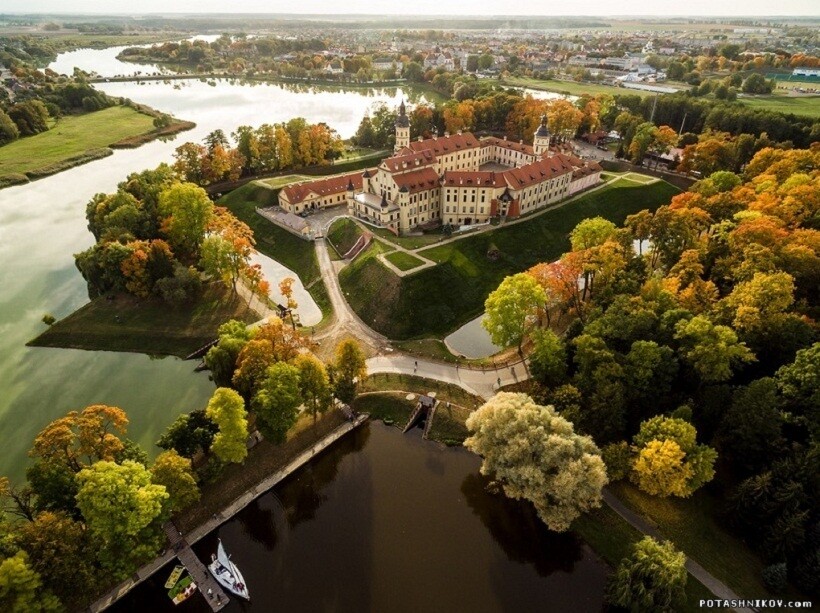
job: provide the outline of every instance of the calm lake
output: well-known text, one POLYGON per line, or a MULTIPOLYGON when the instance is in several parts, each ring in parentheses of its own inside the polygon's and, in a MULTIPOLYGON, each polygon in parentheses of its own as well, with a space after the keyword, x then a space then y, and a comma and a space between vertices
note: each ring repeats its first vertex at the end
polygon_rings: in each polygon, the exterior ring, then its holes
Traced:
MULTIPOLYGON (((421 439, 419 428, 404 435, 396 428, 370 422, 339 442, 194 547, 201 560, 208 562, 219 537, 244 575, 252 597, 250 604, 233 599, 226 611, 273 612, 442 612, 453 613, 601 611, 608 567, 574 535, 549 533, 530 507, 486 492, 478 457, 463 449, 447 448, 421 439)), ((162 586, 173 568, 173 562, 111 609, 115 612, 171 611, 202 612, 210 610, 200 593, 175 608, 162 586)))
MULTIPOLYGON (((98 86, 109 94, 128 98, 197 123, 197 128, 167 142, 153 142, 133 150, 118 150, 114 155, 29 184, 0 190, 0 333, 0 439, 4 448, 0 458, 0 473, 18 483, 24 476, 28 450, 35 435, 51 420, 94 403, 116 405, 127 411, 130 419, 129 435, 154 453, 153 443, 178 414, 203 406, 214 389, 206 374, 193 374, 194 364, 171 358, 156 360, 144 355, 24 347, 26 342, 45 329, 40 320, 47 312, 61 319, 88 301, 85 283, 74 265, 73 254, 92 246, 93 238, 86 228, 85 205, 95 193, 113 191, 125 175, 171 161, 174 148, 188 140, 199 140, 218 127, 228 134, 240 125, 282 122, 299 115, 312 122, 325 121, 346 138, 352 135, 365 111, 375 102, 397 103, 403 98, 417 100, 418 96, 399 90, 323 90, 267 84, 245 85, 220 81, 213 86, 195 80, 163 84, 109 83, 98 86)), ((152 73, 154 68, 123 64, 115 59, 119 48, 100 50, 85 49, 59 56, 51 68, 70 74, 75 66, 105 74, 121 74, 141 70, 152 73)), ((306 323, 319 311, 299 285, 295 293, 306 323)), ((281 277, 295 275, 274 261, 262 262, 274 289, 281 277)))

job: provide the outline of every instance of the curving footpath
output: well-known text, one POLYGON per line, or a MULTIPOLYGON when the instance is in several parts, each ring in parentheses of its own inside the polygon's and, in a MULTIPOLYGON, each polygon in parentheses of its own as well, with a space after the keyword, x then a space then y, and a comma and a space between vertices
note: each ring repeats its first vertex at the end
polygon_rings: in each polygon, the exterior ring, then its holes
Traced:
POLYGON ((316 338, 324 338, 342 332, 346 332, 369 345, 378 355, 367 360, 367 369, 370 374, 387 373, 414 375, 457 385, 469 392, 485 399, 492 397, 499 386, 509 385, 527 379, 529 375, 524 363, 496 368, 488 368, 480 370, 417 357, 394 350, 385 336, 371 329, 355 314, 345 299, 328 252, 327 243, 323 237, 315 241, 317 256, 322 278, 328 291, 335 315, 335 320, 330 329, 316 338))

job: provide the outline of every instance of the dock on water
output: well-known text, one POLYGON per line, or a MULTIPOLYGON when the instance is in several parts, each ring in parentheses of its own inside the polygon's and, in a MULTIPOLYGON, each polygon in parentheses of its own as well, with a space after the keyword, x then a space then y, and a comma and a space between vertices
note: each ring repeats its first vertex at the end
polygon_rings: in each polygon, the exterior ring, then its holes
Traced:
POLYGON ((173 523, 169 521, 163 527, 169 540, 173 552, 192 577, 204 599, 214 612, 222 610, 228 603, 228 598, 218 583, 193 551, 188 543, 173 523))

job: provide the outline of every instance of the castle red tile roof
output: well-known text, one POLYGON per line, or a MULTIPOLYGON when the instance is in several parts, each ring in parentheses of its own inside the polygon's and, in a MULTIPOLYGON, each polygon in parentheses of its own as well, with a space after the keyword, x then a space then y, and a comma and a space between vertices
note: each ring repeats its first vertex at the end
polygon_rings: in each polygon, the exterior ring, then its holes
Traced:
POLYGON ((482 139, 482 146, 497 146, 531 155, 535 155, 533 147, 529 145, 504 139, 500 139, 496 137, 490 137, 482 139))
POLYGON ((294 204, 302 202, 311 194, 321 197, 331 195, 335 195, 346 191, 351 181, 355 190, 361 190, 363 184, 362 171, 356 171, 356 172, 318 180, 288 185, 281 190, 281 192, 289 203, 294 204))
POLYGON ((415 152, 407 148, 404 148, 397 154, 383 160, 383 165, 391 172, 399 172, 435 163, 436 157, 432 150, 427 150, 415 152))
POLYGON ((557 155, 555 156, 541 159, 533 163, 520 167, 504 171, 503 175, 510 187, 516 190, 524 188, 553 178, 567 173, 571 173, 574 169, 568 158, 563 155, 557 155))
POLYGON ((502 173, 490 171, 446 171, 444 174, 444 185, 451 187, 501 187, 506 185, 502 173))
POLYGON ((414 193, 435 188, 439 186, 439 177, 435 170, 431 167, 427 166, 413 171, 394 175, 393 178, 400 189, 406 188, 409 193, 414 193))
POLYGON ((480 147, 480 143, 472 133, 464 133, 412 142, 408 145, 414 152, 431 151, 438 157, 458 152, 480 147))

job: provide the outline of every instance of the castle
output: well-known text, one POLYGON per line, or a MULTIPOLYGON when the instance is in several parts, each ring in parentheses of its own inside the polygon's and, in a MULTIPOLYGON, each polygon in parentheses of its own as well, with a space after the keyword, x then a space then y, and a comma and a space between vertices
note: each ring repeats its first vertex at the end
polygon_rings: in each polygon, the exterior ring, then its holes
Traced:
POLYGON ((460 226, 484 223, 497 216, 512 218, 538 210, 600 182, 601 167, 597 162, 580 160, 568 147, 557 146, 548 129, 545 116, 535 133, 532 146, 493 137, 478 139, 470 133, 447 134, 411 142, 409 119, 402 101, 395 124, 396 144, 394 153, 374 168, 320 180, 288 185, 279 194, 280 207, 289 212, 297 214, 305 211, 346 203, 350 214, 400 233, 408 232, 415 228, 439 223, 460 226))

